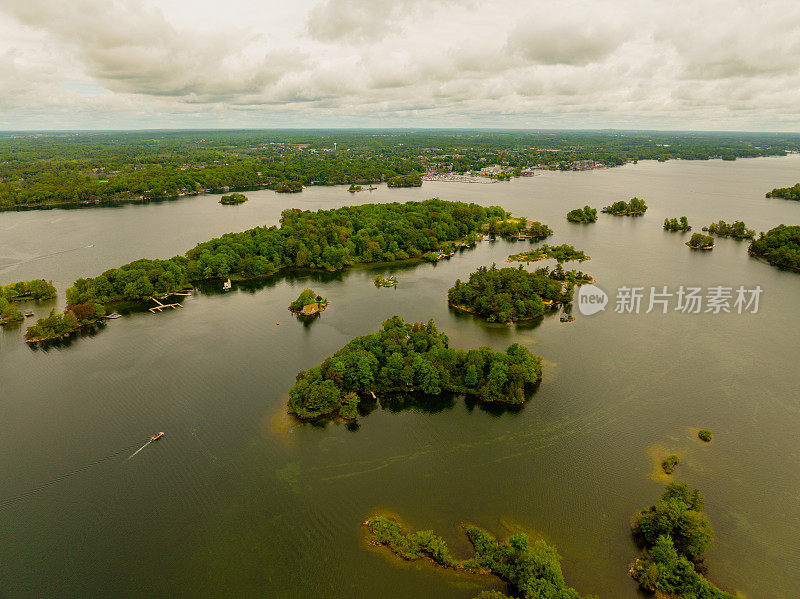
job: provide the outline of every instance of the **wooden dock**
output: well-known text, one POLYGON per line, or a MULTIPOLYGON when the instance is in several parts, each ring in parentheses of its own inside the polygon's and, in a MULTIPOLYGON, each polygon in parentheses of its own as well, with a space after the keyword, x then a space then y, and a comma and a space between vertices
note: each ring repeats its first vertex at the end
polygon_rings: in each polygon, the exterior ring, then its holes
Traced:
POLYGON ((164 304, 154 297, 151 296, 150 299, 154 301, 157 305, 153 307, 149 308, 149 310, 152 313, 160 312, 167 308, 177 309, 175 308, 182 308, 182 304, 178 303, 164 304))

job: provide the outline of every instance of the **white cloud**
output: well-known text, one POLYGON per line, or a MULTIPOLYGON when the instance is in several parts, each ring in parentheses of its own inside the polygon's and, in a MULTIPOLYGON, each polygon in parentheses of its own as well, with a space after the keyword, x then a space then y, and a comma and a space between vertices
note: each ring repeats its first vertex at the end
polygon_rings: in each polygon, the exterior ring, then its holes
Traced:
POLYGON ((733 128, 800 128, 798 107, 800 38, 792 34, 800 27, 800 5, 784 0, 755 3, 731 0, 697 2, 570 1, 559 3, 518 0, 297 0, 293 3, 231 0, 225 3, 195 0, 73 0, 65 4, 44 0, 4 0, 0 8, 0 128, 183 126, 461 126, 733 128))

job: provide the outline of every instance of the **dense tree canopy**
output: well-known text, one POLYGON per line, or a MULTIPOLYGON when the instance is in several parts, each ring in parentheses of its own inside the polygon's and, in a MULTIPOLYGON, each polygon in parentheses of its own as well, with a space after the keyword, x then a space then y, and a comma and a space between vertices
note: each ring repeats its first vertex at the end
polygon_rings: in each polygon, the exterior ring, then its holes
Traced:
POLYGON ((82 327, 95 322, 104 316, 105 310, 101 304, 88 302, 81 304, 68 305, 62 314, 56 314, 54 309, 50 311, 49 316, 37 320, 35 324, 28 328, 25 335, 26 339, 31 342, 57 339, 65 336, 82 327))
POLYGON ((687 599, 733 599, 732 595, 720 590, 703 577, 697 570, 697 565, 713 539, 713 532, 704 512, 704 497, 698 489, 692 490, 684 483, 671 483, 666 488, 658 504, 640 512, 631 519, 634 534, 644 547, 644 553, 631 567, 631 574, 644 589, 687 599))
POLYGON ((507 213, 502 208, 433 199, 421 202, 368 204, 314 212, 292 209, 283 211, 279 227, 258 227, 239 233, 230 233, 200 244, 185 254, 166 260, 139 260, 90 279, 78 279, 67 292, 68 302, 75 303, 140 299, 177 290, 193 281, 234 276, 245 278, 268 276, 285 267, 297 267, 338 270, 354 264, 419 258, 428 253, 451 247, 453 241, 477 238, 482 225, 492 218, 507 219, 507 213))
POLYGON ((395 188, 402 187, 418 187, 422 185, 422 180, 419 173, 414 172, 406 175, 400 175, 387 179, 387 186, 395 188))
POLYGON ((686 244, 688 246, 693 249, 712 249, 714 246, 714 238, 710 236, 699 233, 694 233, 691 238, 686 244))
POLYGON ((300 311, 304 307, 315 303, 323 305, 327 305, 327 298, 322 297, 312 290, 308 288, 305 288, 298 297, 297 299, 292 302, 288 308, 292 311, 300 311))
POLYGON ((567 220, 571 222, 590 223, 596 222, 597 218, 597 210, 587 205, 582 208, 572 210, 567 213, 567 220))
POLYGON ((753 240, 749 247, 749 252, 753 255, 766 259, 769 263, 779 267, 800 270, 800 226, 787 226, 782 224, 772 229, 765 234, 761 233, 758 239, 753 240))
MULTIPOLYGON (((372 543, 388 547, 391 551, 407 560, 428 558, 441 567, 466 570, 478 573, 490 572, 509 584, 516 596, 526 599, 581 599, 580 595, 575 589, 568 587, 564 579, 558 554, 555 548, 540 539, 532 544, 526 534, 515 534, 506 542, 500 542, 488 532, 476 526, 466 527, 466 533, 474 551, 473 558, 458 561, 452 554, 445 540, 430 530, 406 532, 395 521, 382 516, 376 516, 366 522, 372 543)), ((481 594, 477 597, 494 599, 508 597, 496 591, 481 594)))
POLYGON ((450 349, 447 336, 438 330, 433 322, 411 324, 396 316, 384 322, 379 333, 356 338, 321 364, 298 374, 296 383, 289 391, 288 411, 306 420, 342 412, 342 407, 353 398, 348 393, 365 394, 372 392, 415 392, 425 395, 438 395, 444 392, 467 394, 488 402, 497 401, 519 404, 525 402, 525 390, 541 380, 541 359, 519 345, 513 344, 504 352, 496 352, 487 347, 467 351, 450 349))
POLYGON ((609 167, 643 159, 666 160, 676 158, 696 160, 778 155, 800 148, 800 137, 782 134, 628 132, 624 134, 601 132, 560 132, 444 131, 394 130, 376 131, 342 130, 177 131, 0 133, 0 207, 82 204, 128 199, 173 196, 209 190, 229 190, 265 187, 283 191, 300 191, 304 185, 378 182, 422 172, 469 172, 494 163, 519 171, 527 167, 568 169, 573 161, 592 160, 609 167))
POLYGON ((634 197, 629 202, 619 201, 615 202, 611 205, 603 208, 603 212, 615 215, 638 215, 643 214, 647 211, 647 206, 644 200, 634 197))
POLYGON ((226 195, 222 195, 219 203, 226 205, 231 205, 243 203, 249 200, 244 194, 236 193, 237 192, 226 195))
MULTIPOLYGON (((572 298, 573 285, 570 281, 565 284, 552 277, 548 269, 541 269, 534 272, 527 272, 522 266, 518 268, 508 267, 499 269, 493 264, 491 268, 482 267, 470 274, 468 282, 457 280, 448 292, 448 301, 451 306, 469 311, 484 317, 489 321, 506 322, 536 318, 544 313, 545 306, 542 299, 552 302, 568 303, 572 298)), ((564 275, 563 268, 558 274, 564 275)))
POLYGON ((559 263, 567 261, 583 261, 591 259, 582 250, 578 250, 571 245, 565 244, 554 246, 543 244, 543 245, 525 252, 511 255, 508 258, 509 261, 523 262, 530 262, 545 259, 556 259, 559 263))
POLYGON ((41 279, 17 282, 5 285, 0 285, 0 297, 4 298, 9 301, 32 300, 52 299, 56 297, 57 291, 52 282, 41 279))
POLYGON ((800 183, 798 183, 793 186, 785 188, 776 188, 771 191, 766 193, 765 198, 778 198, 797 201, 800 201, 800 183))
POLYGON ((712 223, 707 227, 708 232, 715 235, 733 237, 739 239, 753 239, 755 236, 755 230, 746 228, 744 222, 740 221, 736 221, 731 224, 729 224, 722 220, 721 220, 716 223, 712 223))
POLYGON ((686 232, 692 229, 689 224, 686 216, 681 216, 680 219, 672 218, 665 218, 663 228, 669 231, 681 231, 686 232))

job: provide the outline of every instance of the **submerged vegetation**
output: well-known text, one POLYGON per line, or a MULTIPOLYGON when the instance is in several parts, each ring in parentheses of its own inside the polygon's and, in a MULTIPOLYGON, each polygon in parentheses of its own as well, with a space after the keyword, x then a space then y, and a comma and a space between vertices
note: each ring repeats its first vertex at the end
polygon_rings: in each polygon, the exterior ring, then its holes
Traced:
POLYGON ((661 465, 663 470, 666 474, 671 474, 674 472, 675 468, 679 462, 679 457, 675 454, 671 454, 663 461, 661 465))
POLYGON ((739 239, 753 239, 755 236, 755 230, 746 228, 744 222, 738 221, 729 224, 721 220, 716 223, 711 223, 705 230, 712 234, 720 236, 733 237, 739 239))
MULTIPOLYGON (((546 306, 555 303, 569 303, 572 299, 573 285, 570 281, 565 285, 560 281, 552 277, 548 269, 541 269, 532 273, 524 270, 523 266, 500 268, 492 264, 491 268, 482 267, 470 274, 468 282, 461 282, 459 278, 448 292, 448 301, 450 306, 482 316, 490 322, 506 322, 532 319, 540 316, 544 313, 546 306)), ((567 276, 562 269, 558 276, 562 275, 567 276)))
POLYGON ((684 244, 693 249, 709 250, 713 249, 714 245, 714 241, 713 237, 699 233, 694 233, 689 241, 684 244))
POLYGON ((422 257, 426 253, 438 251, 461 239, 474 239, 482 225, 492 218, 508 218, 508 214, 501 208, 432 199, 421 202, 370 204, 313 212, 294 209, 283 210, 279 227, 258 227, 239 233, 230 233, 200 244, 185 254, 165 260, 142 259, 103 273, 98 277, 77 280, 67 292, 69 303, 100 302, 146 299, 154 294, 161 295, 183 288, 190 282, 214 278, 252 278, 269 276, 286 267, 314 268, 335 271, 359 263, 391 261, 422 257))
POLYGON ((672 218, 673 219, 665 218, 663 228, 669 231, 679 231, 686 232, 690 231, 692 227, 689 225, 688 220, 686 216, 681 216, 680 219, 672 218))
POLYGON ((771 265, 794 270, 800 270, 800 226, 787 226, 782 224, 764 233, 760 234, 759 238, 752 241, 749 247, 749 254, 766 259, 771 265))
POLYGON ((597 210, 587 205, 582 208, 572 210, 567 213, 567 220, 571 222, 582 223, 594 223, 597 219, 597 210))
MULTIPOLYGON (((561 568, 560 557, 555 548, 540 539, 532 544, 526 534, 513 534, 507 542, 500 542, 488 532, 476 526, 466 526, 465 531, 474 551, 473 558, 458 560, 452 554, 445 540, 430 530, 411 532, 404 531, 397 522, 382 516, 376 516, 366 521, 371 543, 388 547, 392 552, 406 560, 428 559, 442 567, 469 571, 480 574, 491 573, 509 584, 511 593, 524 599, 580 599, 580 594, 574 589, 566 585, 561 568)), ((505 594, 495 591, 487 591, 477 596, 485 598, 506 598, 505 594)))
POLYGON ((433 322, 411 324, 396 316, 384 322, 379 333, 355 338, 320 365, 298 373, 296 382, 289 392, 288 411, 302 419, 314 419, 322 416, 340 414, 352 398, 349 394, 365 395, 377 392, 414 392, 426 395, 438 395, 445 391, 473 396, 487 402, 525 403, 525 391, 541 381, 541 359, 519 344, 513 344, 504 352, 496 352, 487 347, 467 351, 450 349, 447 336, 438 330, 433 322))
POLYGON ((771 191, 766 193, 765 198, 777 198, 796 201, 800 201, 800 182, 791 187, 781 188, 775 188, 771 191))
POLYGON ((54 308, 47 317, 38 319, 36 323, 27 329, 25 337, 29 343, 59 339, 85 326, 93 324, 101 319, 105 314, 104 307, 100 304, 89 302, 86 303, 68 305, 62 314, 56 314, 54 308))
POLYGON ((225 205, 233 205, 243 203, 249 200, 245 195, 239 193, 232 193, 228 195, 223 195, 218 203, 225 205))
POLYGON ((657 596, 705 599, 733 599, 733 595, 720 590, 700 574, 702 556, 713 540, 713 531, 704 512, 704 497, 698 489, 691 491, 686 483, 670 483, 666 488, 659 503, 634 515, 631 521, 634 536, 643 548, 643 554, 631 565, 630 574, 646 590, 657 593, 657 596))
POLYGON ((640 215, 645 213, 648 208, 644 200, 634 197, 628 202, 618 201, 609 206, 604 207, 602 211, 609 214, 616 215, 640 215))
POLYGON ((567 261, 583 261, 591 259, 582 250, 578 250, 572 246, 567 244, 563 244, 558 246, 550 246, 544 243, 542 246, 517 254, 510 255, 507 260, 521 262, 530 262, 545 259, 556 259, 559 263, 567 261))

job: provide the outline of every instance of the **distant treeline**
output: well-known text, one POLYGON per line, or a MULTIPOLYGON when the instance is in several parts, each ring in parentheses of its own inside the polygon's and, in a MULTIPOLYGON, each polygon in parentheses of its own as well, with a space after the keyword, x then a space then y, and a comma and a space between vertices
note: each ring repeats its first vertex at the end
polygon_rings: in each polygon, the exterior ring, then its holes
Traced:
POLYGON ((73 304, 141 299, 181 289, 191 282, 212 278, 240 277, 249 278, 268 276, 285 267, 319 268, 334 271, 359 263, 386 262, 421 257, 430 252, 452 248, 453 241, 477 238, 482 227, 491 218, 503 220, 510 216, 501 208, 432 199, 421 202, 371 204, 312 212, 295 209, 283 211, 279 227, 259 227, 239 233, 230 233, 200 244, 182 256, 161 260, 141 259, 89 279, 79 279, 67 291, 68 302, 73 304))
POLYGON ((419 185, 418 174, 429 170, 467 172, 495 163, 512 168, 517 174, 522 168, 539 165, 566 168, 576 160, 593 160, 611 166, 647 159, 667 160, 675 158, 698 160, 776 155, 800 149, 800 136, 787 134, 526 131, 416 131, 408 130, 177 131, 8 133, 0 136, 0 207, 76 204, 194 194, 203 190, 240 189, 266 187, 281 191, 300 191, 303 185, 385 182, 419 185))

